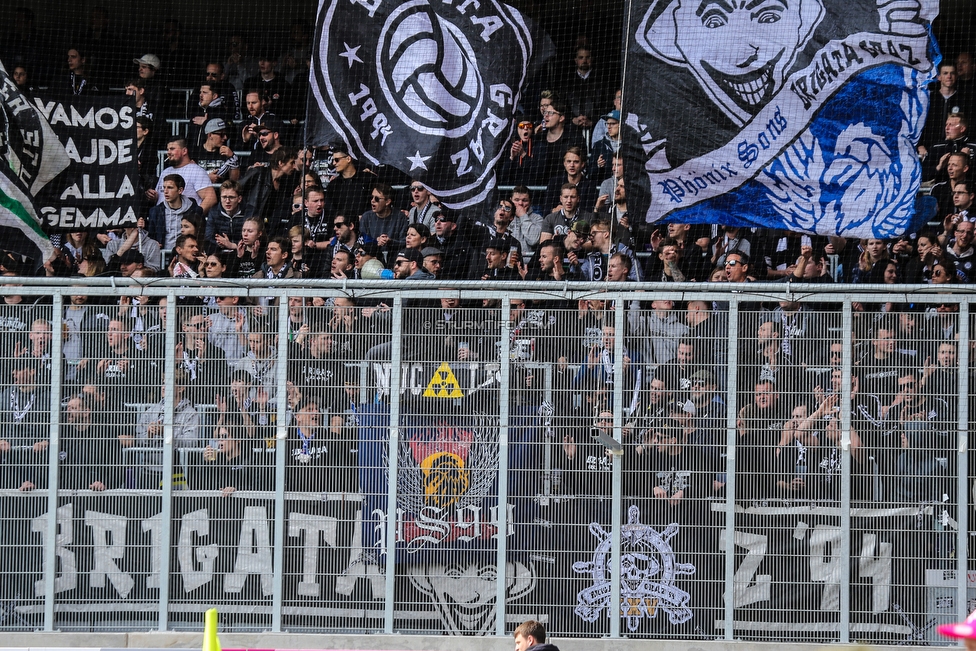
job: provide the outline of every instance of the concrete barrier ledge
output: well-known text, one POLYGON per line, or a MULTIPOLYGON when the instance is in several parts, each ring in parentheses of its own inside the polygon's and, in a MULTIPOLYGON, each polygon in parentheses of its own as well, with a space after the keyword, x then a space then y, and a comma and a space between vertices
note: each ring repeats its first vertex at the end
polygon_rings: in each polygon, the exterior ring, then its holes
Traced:
MULTIPOLYGON (((360 651, 456 651, 462 647, 466 651, 513 651, 512 637, 457 637, 402 634, 394 635, 351 635, 264 633, 220 633, 220 644, 225 651, 242 650, 337 650, 360 651)), ((0 639, 0 647, 8 651, 60 651, 68 648, 74 651, 154 651, 164 649, 200 649, 203 634, 174 632, 96 633, 64 632, 34 632, 26 633, 6 632, 0 639)), ((564 651, 780 651, 782 643, 629 639, 587 638, 551 638, 551 642, 564 651)), ((806 651, 893 651, 904 648, 895 646, 802 644, 790 642, 789 647, 806 651)))

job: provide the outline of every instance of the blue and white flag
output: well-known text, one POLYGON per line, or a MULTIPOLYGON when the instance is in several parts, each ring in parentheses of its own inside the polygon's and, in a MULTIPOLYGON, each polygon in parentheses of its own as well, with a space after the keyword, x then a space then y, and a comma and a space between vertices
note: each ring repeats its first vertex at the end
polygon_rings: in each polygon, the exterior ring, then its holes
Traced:
POLYGON ((632 6, 623 99, 625 131, 625 171, 637 197, 647 200, 646 220, 770 227, 815 234, 886 238, 898 236, 912 227, 915 198, 921 183, 921 167, 915 151, 928 107, 927 87, 939 56, 929 27, 939 8, 936 0, 635 0, 632 6))
POLYGON ((28 257, 37 268, 53 254, 53 247, 41 226, 41 220, 35 206, 35 196, 70 164, 67 153, 46 119, 19 89, 0 62, 0 249, 28 257))
POLYGON ((388 164, 423 182, 447 207, 460 208, 481 202, 495 186, 494 168, 507 149, 514 127, 513 116, 535 61, 530 23, 515 9, 497 0, 458 3, 451 0, 320 0, 310 80, 313 99, 309 114, 309 145, 322 146, 341 140, 357 159, 369 165, 388 164))

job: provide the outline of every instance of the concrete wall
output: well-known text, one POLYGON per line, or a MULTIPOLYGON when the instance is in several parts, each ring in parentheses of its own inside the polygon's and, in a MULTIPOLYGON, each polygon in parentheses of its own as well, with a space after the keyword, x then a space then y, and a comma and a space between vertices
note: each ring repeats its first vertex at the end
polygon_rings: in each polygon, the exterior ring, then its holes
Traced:
MULTIPOLYGON (((332 649, 376 651, 512 651, 513 638, 403 635, 329 635, 256 633, 252 634, 220 634, 220 642, 223 649, 332 649)), ((5 633, 0 639, 0 648, 22 651, 54 651, 65 648, 110 651, 125 649, 153 650, 168 649, 200 649, 202 642, 202 633, 57 633, 5 633)), ((552 638, 551 642, 564 651, 777 651, 783 648, 781 643, 705 641, 602 639, 589 638, 581 639, 552 638)), ((877 646, 804 644, 789 643, 792 649, 807 651, 823 649, 830 651, 849 651, 869 648, 873 651, 892 651, 901 647, 877 646)))

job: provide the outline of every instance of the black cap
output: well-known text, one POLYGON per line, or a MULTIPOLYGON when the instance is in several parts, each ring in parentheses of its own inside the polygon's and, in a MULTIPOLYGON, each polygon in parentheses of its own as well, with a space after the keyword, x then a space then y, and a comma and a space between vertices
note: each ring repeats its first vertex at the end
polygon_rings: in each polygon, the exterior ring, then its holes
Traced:
POLYGON ((492 238, 485 247, 488 248, 495 249, 499 251, 506 252, 510 249, 511 245, 508 241, 502 238, 492 238))
POLYGON ((135 263, 144 265, 145 261, 144 255, 138 251, 133 249, 129 249, 117 257, 119 260, 119 264, 131 264, 135 263))
POLYGON ((374 258, 379 256, 380 252, 379 246, 373 241, 362 241, 356 247, 356 251, 360 250, 364 252, 367 256, 374 257, 374 258))
POLYGON ((416 249, 404 249, 397 254, 396 259, 402 258, 408 261, 415 262, 418 266, 423 264, 423 257, 420 251, 416 249))
POLYGON ((282 128, 282 121, 275 116, 270 115, 265 117, 257 128, 258 132, 265 130, 272 132, 280 132, 282 128))

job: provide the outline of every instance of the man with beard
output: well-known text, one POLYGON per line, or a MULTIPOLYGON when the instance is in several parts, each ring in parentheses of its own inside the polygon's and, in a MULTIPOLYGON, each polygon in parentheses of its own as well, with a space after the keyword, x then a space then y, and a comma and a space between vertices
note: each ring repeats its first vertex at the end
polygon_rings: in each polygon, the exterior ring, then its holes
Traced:
POLYGON ((324 324, 316 324, 307 339, 307 346, 303 347, 293 343, 289 355, 289 366, 288 377, 304 395, 315 395, 326 399, 323 408, 331 412, 344 403, 342 399, 344 380, 347 376, 345 364, 339 359, 333 333, 323 328, 324 324))
POLYGON ((200 307, 188 307, 178 310, 181 336, 176 347, 176 362, 182 368, 187 389, 187 398, 194 404, 205 404, 213 402, 214 396, 221 388, 223 383, 230 373, 223 351, 209 341, 209 330, 211 322, 200 307))
MULTIPOLYGON (((675 350, 675 356, 669 363, 658 365, 654 375, 665 380, 676 392, 675 397, 678 402, 683 404, 689 400, 693 382, 692 378, 705 367, 697 361, 699 356, 695 339, 686 338, 679 341, 675 350)), ((714 373, 709 375, 714 379, 714 373)))
POLYGON ((100 491, 121 487, 121 472, 122 462, 118 440, 110 433, 93 413, 86 397, 82 395, 72 395, 65 404, 60 442, 61 456, 59 466, 60 488, 100 491))
POLYGON ((736 497, 746 500, 767 498, 773 495, 775 486, 770 480, 769 470, 775 459, 775 447, 780 441, 784 425, 788 419, 785 405, 781 404, 779 391, 773 381, 762 378, 755 386, 752 402, 739 411, 737 424, 736 497))
POLYGON ((329 414, 324 408, 326 404, 321 397, 310 395, 304 397, 294 413, 294 424, 288 431, 285 483, 287 490, 309 492, 355 492, 358 487, 357 441, 344 436, 344 419, 340 413, 329 414), (328 418, 328 423, 323 425, 324 418, 328 418))
POLYGON ((436 246, 442 251, 443 261, 440 278, 450 280, 463 280, 473 277, 476 269, 481 270, 480 261, 470 242, 460 230, 457 222, 458 216, 452 211, 444 211, 436 216, 435 221, 434 235, 436 239, 436 246))
POLYGON ((13 383, 0 394, 0 458, 3 462, 0 466, 7 476, 3 482, 4 487, 25 491, 46 487, 49 439, 50 407, 50 394, 46 386, 42 386, 37 382, 39 362, 26 355, 19 358, 14 358, 10 365, 13 383))
POLYGON ((619 253, 627 256, 631 262, 631 268, 628 275, 628 279, 633 282, 640 282, 642 278, 639 265, 634 262, 632 249, 622 243, 615 243, 611 231, 611 224, 609 220, 603 217, 597 217, 590 224, 590 239, 594 248, 583 259, 581 267, 585 280, 594 281, 604 280, 607 274, 610 258, 615 254, 619 253))
POLYGON ((189 134, 189 140, 193 145, 202 146, 205 135, 204 127, 210 120, 219 119, 226 124, 234 119, 233 102, 222 95, 220 85, 210 81, 206 81, 199 86, 199 102, 190 119, 189 134))
POLYGON ((147 198, 157 204, 162 204, 164 199, 162 186, 167 177, 175 174, 183 177, 185 189, 183 195, 192 200, 200 206, 201 211, 205 214, 217 203, 217 197, 208 174, 190 158, 186 140, 180 137, 173 137, 167 144, 167 161, 170 165, 164 169, 156 188, 145 191, 147 198))
POLYGON ((571 275, 564 266, 563 259, 565 252, 561 244, 553 240, 549 240, 541 245, 534 260, 530 264, 525 279, 532 281, 553 281, 572 280, 571 275))

